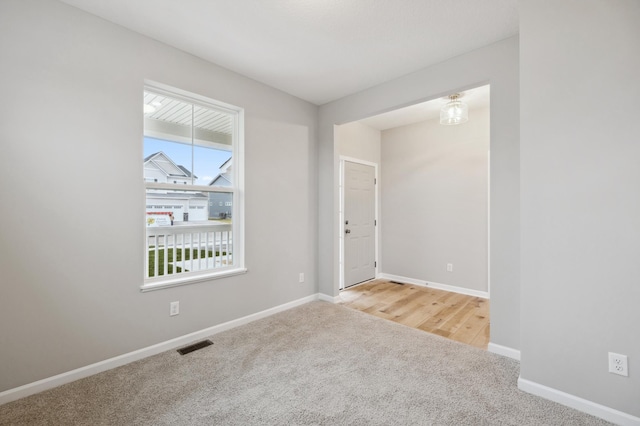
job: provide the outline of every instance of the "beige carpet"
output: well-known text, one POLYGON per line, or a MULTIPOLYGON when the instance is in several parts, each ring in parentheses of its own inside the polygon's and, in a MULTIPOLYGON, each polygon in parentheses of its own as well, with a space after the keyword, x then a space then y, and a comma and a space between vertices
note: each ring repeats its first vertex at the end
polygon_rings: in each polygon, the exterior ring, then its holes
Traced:
POLYGON ((519 364, 515 361, 346 308, 322 302, 315 302, 212 336, 214 345, 183 356, 171 351, 32 396, 0 407, 0 424, 5 425, 470 425, 598 425, 607 423, 585 414, 519 391, 516 386, 519 364))

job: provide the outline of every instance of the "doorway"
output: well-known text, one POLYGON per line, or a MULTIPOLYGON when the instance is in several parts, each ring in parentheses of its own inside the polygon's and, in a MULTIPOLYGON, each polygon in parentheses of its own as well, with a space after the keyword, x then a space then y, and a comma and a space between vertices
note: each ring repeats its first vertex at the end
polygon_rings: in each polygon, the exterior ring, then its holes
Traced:
POLYGON ((377 164, 355 159, 342 157, 340 162, 341 166, 340 180, 341 206, 340 212, 341 232, 340 256, 341 272, 340 290, 375 278, 377 273, 377 164))
POLYGON ((459 126, 444 126, 438 121, 440 108, 446 100, 439 99, 337 126, 335 144, 340 161, 339 176, 340 194, 339 221, 340 255, 339 288, 344 302, 357 293, 359 309, 371 309, 377 305, 376 314, 384 314, 393 311, 400 320, 407 316, 410 322, 418 321, 424 330, 454 338, 473 334, 476 343, 486 347, 489 336, 489 239, 490 119, 489 86, 483 86, 458 95, 469 105, 469 121, 459 126), (349 220, 345 166, 356 156, 362 156, 384 167, 384 174, 375 190, 379 196, 376 233, 375 279, 359 286, 353 286, 369 277, 349 278, 349 220), (372 306, 367 306, 359 289, 378 291, 389 297, 383 301, 398 305, 381 307, 382 301, 374 301, 372 306), (433 300, 435 289, 449 292, 433 300), (426 330, 427 325, 437 321, 432 330, 426 330), (406 294, 401 292, 402 282, 406 294))

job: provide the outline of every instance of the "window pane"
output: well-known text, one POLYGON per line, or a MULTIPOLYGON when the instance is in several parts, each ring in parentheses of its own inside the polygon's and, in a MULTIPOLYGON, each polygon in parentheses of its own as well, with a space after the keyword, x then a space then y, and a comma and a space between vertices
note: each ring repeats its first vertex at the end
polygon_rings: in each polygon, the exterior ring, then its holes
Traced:
POLYGON ((232 212, 233 193, 153 190, 148 188, 146 206, 146 279, 192 272, 213 271, 231 267, 234 263, 232 212))
POLYGON ((145 182, 151 182, 181 184, 193 184, 192 163, 192 104, 146 91, 144 91, 144 176, 145 182))
POLYGON ((157 94, 149 91, 144 91, 144 109, 145 113, 144 132, 145 182, 160 182, 158 183, 232 186, 231 160, 233 139, 234 117, 230 114, 157 94))
POLYGON ((208 185, 231 186, 231 165, 229 160, 232 153, 234 119, 230 114, 216 110, 195 105, 194 110, 194 172, 198 177, 198 183, 202 185, 208 185))

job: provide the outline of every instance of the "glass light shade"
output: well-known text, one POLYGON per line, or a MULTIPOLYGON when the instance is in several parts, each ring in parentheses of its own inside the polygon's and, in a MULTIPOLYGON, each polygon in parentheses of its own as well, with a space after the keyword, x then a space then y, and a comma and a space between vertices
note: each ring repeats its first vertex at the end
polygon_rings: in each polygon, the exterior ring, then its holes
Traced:
POLYGON ((455 125, 464 123, 468 121, 468 105, 458 100, 452 100, 441 108, 440 115, 440 124, 447 125, 455 125))

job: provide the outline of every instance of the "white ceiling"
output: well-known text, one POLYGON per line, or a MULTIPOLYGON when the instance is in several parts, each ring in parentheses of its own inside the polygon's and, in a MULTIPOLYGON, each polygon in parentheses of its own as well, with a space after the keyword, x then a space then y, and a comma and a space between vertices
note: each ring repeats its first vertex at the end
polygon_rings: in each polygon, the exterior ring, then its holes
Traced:
POLYGON ((179 0, 61 0, 64 2, 301 98, 318 105, 340 98, 514 35, 518 32, 517 0, 179 0))
MULTIPOLYGON (((388 112, 361 120, 359 122, 378 130, 385 130, 415 123, 427 120, 439 118, 440 108, 450 100, 447 98, 440 98, 388 112)), ((480 108, 488 108, 490 105, 490 86, 487 85, 461 92, 461 100, 467 104, 469 108, 469 120, 473 120, 473 110, 480 108)))

